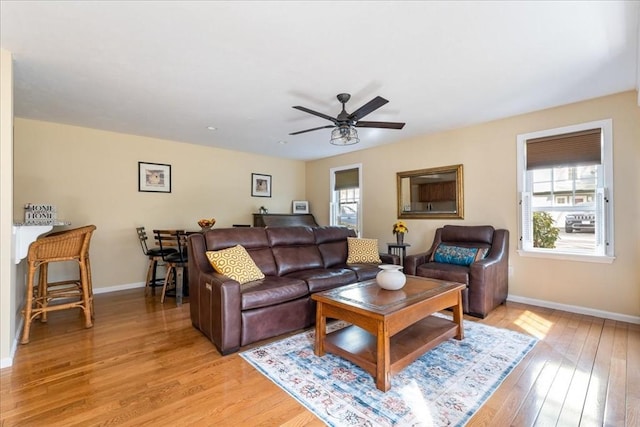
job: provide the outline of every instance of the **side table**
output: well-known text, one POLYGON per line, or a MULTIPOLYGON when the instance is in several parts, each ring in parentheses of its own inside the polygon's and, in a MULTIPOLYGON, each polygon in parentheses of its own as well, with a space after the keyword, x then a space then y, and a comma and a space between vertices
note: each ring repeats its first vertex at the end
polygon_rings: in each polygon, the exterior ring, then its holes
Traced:
POLYGON ((404 259, 406 255, 406 248, 411 246, 410 244, 406 243, 401 244, 395 243, 387 243, 388 249, 388 254, 391 254, 400 256, 400 260, 402 267, 404 264, 404 259))

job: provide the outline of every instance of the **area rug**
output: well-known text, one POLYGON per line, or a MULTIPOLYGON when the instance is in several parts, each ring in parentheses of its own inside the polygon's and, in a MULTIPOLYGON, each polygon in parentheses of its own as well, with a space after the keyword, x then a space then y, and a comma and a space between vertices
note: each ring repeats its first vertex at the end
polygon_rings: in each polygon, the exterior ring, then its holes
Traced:
MULTIPOLYGON (((512 331, 488 326, 470 321, 464 321, 465 338, 461 341, 450 339, 425 354, 403 370, 392 377, 390 390, 385 393, 378 390, 372 377, 359 367, 337 356, 327 354, 322 357, 315 356, 313 350, 315 331, 310 330, 273 343, 248 350, 239 355, 301 403, 329 426, 463 426, 493 393, 513 369, 537 343, 535 338, 512 331)), ((347 323, 340 321, 328 325, 328 331, 344 327, 347 323)))

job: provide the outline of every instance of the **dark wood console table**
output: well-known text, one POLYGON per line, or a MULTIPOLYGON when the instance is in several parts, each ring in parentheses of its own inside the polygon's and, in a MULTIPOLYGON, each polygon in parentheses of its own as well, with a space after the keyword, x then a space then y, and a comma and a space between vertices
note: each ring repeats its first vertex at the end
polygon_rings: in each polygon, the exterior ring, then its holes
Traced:
POLYGON ((406 256, 406 248, 411 246, 410 244, 406 243, 399 244, 397 243, 387 243, 388 249, 388 253, 398 255, 400 258, 401 265, 404 265, 404 259, 406 256))
POLYGON ((261 214, 253 213, 253 227, 278 227, 301 226, 309 226, 314 227, 318 225, 312 214, 261 214))

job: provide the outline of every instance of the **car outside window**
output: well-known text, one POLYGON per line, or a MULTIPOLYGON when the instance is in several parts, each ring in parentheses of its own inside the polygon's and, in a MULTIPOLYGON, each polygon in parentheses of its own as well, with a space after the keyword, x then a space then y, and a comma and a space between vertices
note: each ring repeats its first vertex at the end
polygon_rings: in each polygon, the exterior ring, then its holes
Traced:
POLYGON ((353 204, 343 205, 340 206, 340 213, 338 219, 339 225, 344 226, 351 228, 356 228, 357 226, 358 215, 357 214, 357 204, 353 204))
POLYGON ((612 262, 614 253, 613 236, 613 203, 611 198, 613 185, 612 158, 612 120, 603 120, 521 135, 517 137, 518 151, 519 228, 520 234, 518 253, 525 256, 554 257, 599 262, 612 262), (585 160, 586 155, 580 151, 584 145, 576 144, 574 140, 588 134, 586 150, 592 157, 585 160))

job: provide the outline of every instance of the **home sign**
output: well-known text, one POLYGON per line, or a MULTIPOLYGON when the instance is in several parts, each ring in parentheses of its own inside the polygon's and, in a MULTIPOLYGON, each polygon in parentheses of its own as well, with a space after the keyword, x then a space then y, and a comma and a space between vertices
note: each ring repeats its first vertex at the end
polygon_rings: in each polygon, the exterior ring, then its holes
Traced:
POLYGON ((57 209, 55 205, 45 204, 35 204, 29 203, 25 205, 25 224, 50 224, 56 222, 57 218, 57 209))

